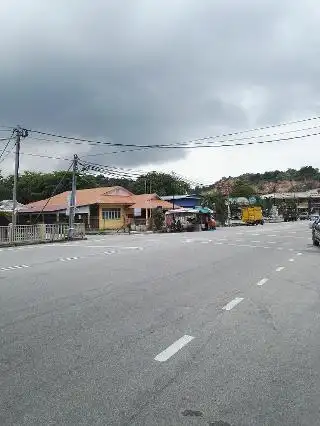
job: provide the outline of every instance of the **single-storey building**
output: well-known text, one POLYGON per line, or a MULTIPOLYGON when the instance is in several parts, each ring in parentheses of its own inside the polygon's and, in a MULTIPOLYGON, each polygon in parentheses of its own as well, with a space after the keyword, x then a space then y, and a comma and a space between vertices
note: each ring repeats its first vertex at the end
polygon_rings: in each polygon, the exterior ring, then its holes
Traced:
MULTIPOLYGON (((6 226, 10 223, 12 222, 13 202, 12 200, 4 200, 0 201, 0 226, 6 226)), ((22 203, 17 203, 16 208, 18 212, 24 208, 25 207, 22 203)))
MULTIPOLYGON (((76 205, 75 222, 85 223, 86 227, 90 229, 119 229, 124 227, 126 217, 131 217, 133 223, 145 224, 150 217, 153 209, 160 207, 165 210, 172 208, 172 204, 166 201, 162 200, 155 194, 148 194, 136 195, 124 188, 119 186, 113 187, 105 187, 85 189, 76 191, 76 205)), ((69 213, 69 208, 70 190, 47 199, 31 203, 27 205, 19 211, 19 223, 32 223, 40 221, 47 223, 54 223, 67 222, 69 213)))
POLYGON ((315 189, 303 192, 274 193, 263 195, 262 194, 261 198, 273 200, 274 204, 278 204, 285 201, 293 201, 296 205, 299 212, 307 212, 309 213, 320 212, 320 188, 315 189))
POLYGON ((177 195, 161 196, 162 200, 168 201, 176 206, 184 208, 195 208, 195 207, 200 205, 201 203, 201 196, 193 194, 189 194, 191 195, 177 195))

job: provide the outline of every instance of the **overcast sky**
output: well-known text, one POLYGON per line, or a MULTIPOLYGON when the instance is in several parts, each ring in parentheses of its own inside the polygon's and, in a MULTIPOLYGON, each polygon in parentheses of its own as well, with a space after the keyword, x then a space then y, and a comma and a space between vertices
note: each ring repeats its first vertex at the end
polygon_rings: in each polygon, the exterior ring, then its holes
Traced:
MULTIPOLYGON (((0 83, 0 125, 21 125, 29 128, 72 136, 123 143, 152 144, 176 142, 319 115, 320 90, 320 8, 316 0, 161 0, 0 0, 1 52, 0 83)), ((91 161, 130 168, 172 170, 198 181, 208 183, 229 175, 308 165, 319 166, 318 138, 297 141, 235 148, 184 150, 148 150, 88 157, 91 161)), ((71 157, 74 152, 82 156, 115 151, 105 146, 74 145, 35 140, 32 136, 23 141, 22 152, 71 157)), ((65 167, 69 163, 22 155, 22 169, 50 170, 65 167)), ((11 172, 13 156, 11 155, 0 166, 11 172)))

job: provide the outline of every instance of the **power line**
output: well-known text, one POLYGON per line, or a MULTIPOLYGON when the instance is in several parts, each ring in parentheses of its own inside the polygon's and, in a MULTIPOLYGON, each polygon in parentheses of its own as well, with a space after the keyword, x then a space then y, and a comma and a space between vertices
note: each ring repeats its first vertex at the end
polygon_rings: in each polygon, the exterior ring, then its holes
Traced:
MULTIPOLYGON (((151 149, 191 149, 208 148, 238 146, 245 145, 269 143, 290 140, 305 138, 306 137, 316 136, 320 133, 309 133, 305 135, 296 135, 292 137, 274 139, 244 143, 233 143, 239 141, 257 139, 267 137, 300 132, 319 128, 320 125, 307 128, 298 129, 270 134, 258 135, 242 138, 238 138, 227 140, 217 141, 206 144, 202 144, 189 146, 180 144, 172 145, 145 145, 145 146, 130 144, 126 145, 122 144, 119 146, 136 146, 136 149, 117 151, 93 154, 84 154, 88 156, 93 156, 113 154, 151 149)), ((36 140, 42 140, 60 143, 71 143, 80 144, 87 143, 84 141, 77 141, 75 142, 68 140, 61 141, 57 140, 53 141, 48 139, 34 138, 36 140)), ((92 145, 111 145, 107 142, 95 141, 97 142, 88 141, 87 144, 92 145)), ((198 141, 198 139, 189 142, 189 143, 198 141)), ((118 146, 116 143, 111 146, 118 146)))
POLYGON ((271 125, 240 131, 222 134, 221 135, 209 136, 188 141, 172 144, 163 144, 147 145, 129 144, 110 142, 94 140, 87 139, 67 136, 63 135, 44 132, 30 129, 30 133, 31 132, 50 137, 63 139, 68 141, 81 142, 92 144, 113 146, 126 147, 149 148, 176 148, 181 145, 182 146, 192 143, 207 141, 212 139, 216 139, 226 137, 247 133, 255 131, 259 131, 272 128, 280 127, 305 122, 309 122, 315 120, 319 120, 320 116, 313 117, 274 125, 271 125))
MULTIPOLYGON (((237 138, 223 141, 220 142, 233 142, 245 140, 249 140, 256 139, 264 137, 275 136, 285 134, 310 130, 315 129, 320 127, 320 125, 316 125, 318 126, 313 126, 308 128, 292 130, 288 131, 275 133, 271 134, 259 135, 241 138, 237 138)), ((91 154, 85 154, 86 157, 90 157, 97 156, 114 154, 131 152, 140 151, 148 149, 150 149, 150 147, 146 147, 144 148, 140 148, 117 151, 107 152, 102 152, 91 154)), ((220 141, 213 141, 211 142, 216 144, 220 141)), ((195 148, 197 147, 190 146, 188 147, 184 147, 187 148, 195 148)), ((209 146, 202 146, 202 145, 199 147, 205 147, 207 148, 209 146)), ((61 141, 56 141, 59 142, 61 141)))
MULTIPOLYGON (((0 160, 1 160, 3 156, 11 141, 14 135, 14 133, 13 131, 11 135, 7 140, 7 142, 2 151, 0 155, 0 160)), ((0 162, 4 161, 5 157, 4 159, 0 162)))
POLYGON ((15 145, 13 145, 12 148, 5 153, 6 155, 3 156, 0 161, 0 164, 4 162, 9 156, 9 155, 13 153, 13 148, 14 150, 15 145))
POLYGON ((73 162, 72 162, 69 167, 67 171, 64 174, 61 179, 55 187, 50 197, 49 197, 39 213, 36 218, 36 223, 38 219, 43 212, 45 208, 56 193, 60 186, 61 186, 67 175, 70 171, 73 165, 73 162))
POLYGON ((55 156, 51 156, 47 155, 39 154, 32 153, 20 152, 21 155, 33 156, 34 157, 45 158, 57 160, 70 161, 71 161, 71 158, 67 158, 55 156))

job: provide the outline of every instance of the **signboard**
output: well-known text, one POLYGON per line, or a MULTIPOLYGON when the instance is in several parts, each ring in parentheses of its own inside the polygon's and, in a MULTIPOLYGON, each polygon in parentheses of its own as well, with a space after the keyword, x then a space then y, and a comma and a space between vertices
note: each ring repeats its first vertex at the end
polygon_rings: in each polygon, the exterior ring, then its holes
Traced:
POLYGON ((141 217, 141 208, 134 208, 134 217, 141 217))

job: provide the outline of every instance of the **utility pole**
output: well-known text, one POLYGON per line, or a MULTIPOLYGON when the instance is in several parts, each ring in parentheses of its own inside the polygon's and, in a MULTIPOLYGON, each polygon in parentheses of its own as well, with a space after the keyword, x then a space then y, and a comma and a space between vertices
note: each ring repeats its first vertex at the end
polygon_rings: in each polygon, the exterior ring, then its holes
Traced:
POLYGON ((17 188, 19 172, 20 152, 20 144, 21 138, 25 138, 28 136, 28 132, 26 129, 22 129, 19 125, 14 129, 13 134, 15 134, 16 139, 15 148, 15 166, 14 175, 13 194, 12 221, 12 225, 15 226, 17 225, 17 188))
POLYGON ((76 182, 78 166, 78 157, 75 153, 73 161, 72 183, 72 188, 70 196, 69 218, 69 228, 68 235, 69 239, 72 239, 74 235, 74 225, 76 206, 76 182))

